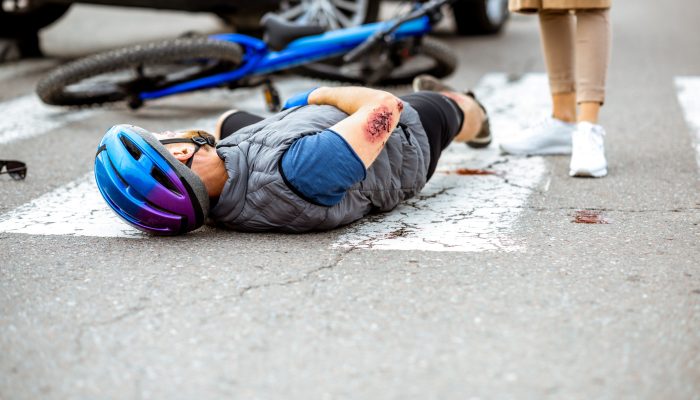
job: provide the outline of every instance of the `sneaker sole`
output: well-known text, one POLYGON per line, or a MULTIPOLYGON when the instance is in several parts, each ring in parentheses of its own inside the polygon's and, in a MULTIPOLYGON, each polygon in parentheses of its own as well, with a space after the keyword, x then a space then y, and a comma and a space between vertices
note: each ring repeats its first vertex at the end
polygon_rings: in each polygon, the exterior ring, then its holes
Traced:
POLYGON ((443 91, 458 92, 457 90, 449 86, 444 84, 435 78, 426 76, 420 76, 413 80, 412 84, 412 88, 414 92, 427 91, 432 91, 439 92, 443 91), (421 87, 421 82, 429 82, 428 87, 421 87))
POLYGON ((486 139, 488 140, 473 140, 466 142, 467 145, 472 148, 478 149, 488 147, 491 143, 492 141, 490 137, 486 139))
POLYGON ((414 92, 419 92, 423 90, 420 86, 419 82, 416 80, 414 80, 412 84, 413 93, 414 92))
POLYGON ((412 83, 412 88, 413 92, 419 92, 420 90, 418 83, 415 79, 412 83))
MULTIPOLYGON (((471 91, 463 93, 463 94, 472 98, 483 111, 486 119, 483 122, 482 131, 478 133, 476 138, 466 142, 467 146, 476 149, 481 149, 489 146, 492 141, 492 136, 490 130, 490 124, 487 111, 483 105, 477 100, 475 95, 471 91)), ((460 93, 459 91, 443 83, 439 80, 428 75, 420 75, 412 81, 412 88, 414 92, 426 91, 441 92, 455 92, 460 93)))
POLYGON ((492 136, 490 128, 490 121, 487 113, 484 107, 475 99, 474 99, 477 103, 482 109, 486 118, 482 121, 482 125, 480 129, 475 138, 465 143, 470 147, 476 149, 480 149, 489 146, 492 141, 492 136))
POLYGON ((598 178, 603 177, 607 175, 607 168, 603 168, 591 171, 587 170, 571 170, 570 168, 569 175, 572 177, 589 177, 598 178))
POLYGON ((521 156, 528 156, 551 155, 571 155, 571 147, 561 146, 556 147, 552 147, 542 150, 542 149, 535 152, 525 152, 509 151, 505 149, 501 146, 498 146, 503 154, 507 154, 521 156))
POLYGON ((473 149, 482 149, 485 147, 489 147, 487 146, 491 144, 491 136, 488 136, 490 137, 479 139, 477 139, 471 140, 467 142, 467 146, 471 147, 473 149))

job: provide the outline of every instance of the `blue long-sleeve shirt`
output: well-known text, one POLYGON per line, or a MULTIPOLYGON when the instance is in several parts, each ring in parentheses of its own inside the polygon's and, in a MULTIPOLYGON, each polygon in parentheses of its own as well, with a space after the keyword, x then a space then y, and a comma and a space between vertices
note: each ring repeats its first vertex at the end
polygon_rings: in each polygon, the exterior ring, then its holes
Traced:
POLYGON ((313 203, 330 207, 340 202, 349 188, 366 177, 366 170, 360 158, 347 142, 336 132, 329 128, 316 134, 303 137, 295 141, 283 155, 281 163, 281 168, 283 177, 287 183, 297 194, 313 203))

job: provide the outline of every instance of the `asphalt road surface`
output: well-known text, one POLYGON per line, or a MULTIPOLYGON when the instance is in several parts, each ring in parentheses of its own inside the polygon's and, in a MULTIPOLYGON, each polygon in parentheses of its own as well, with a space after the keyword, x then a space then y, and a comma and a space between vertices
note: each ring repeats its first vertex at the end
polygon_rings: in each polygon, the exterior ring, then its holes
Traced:
MULTIPOLYGON (((700 146, 700 3, 692 0, 664 2, 641 0, 616 3, 613 10, 614 42, 607 102, 602 116, 610 174, 601 180, 568 178, 568 157, 518 158, 499 155, 495 145, 481 152, 454 145, 445 155, 434 178, 421 196, 388 213, 333 231, 300 235, 235 233, 208 228, 177 238, 148 238, 117 220, 102 202, 91 178, 94 151, 103 133, 113 124, 130 122, 154 130, 194 127, 211 128, 218 113, 232 107, 263 112, 262 94, 258 89, 206 91, 157 101, 134 113, 123 106, 75 111, 43 106, 33 94, 34 85, 49 69, 73 57, 111 47, 195 31, 222 30, 215 17, 77 6, 67 17, 41 35, 48 58, 0 65, 0 159, 21 159, 30 166, 26 181, 16 182, 0 174, 0 399, 611 399, 700 399, 700 146), (485 175, 464 174, 465 169, 493 172, 485 175)), ((457 52, 461 66, 448 82, 460 87, 474 87, 491 112, 497 142, 548 110, 547 85, 539 47, 536 18, 517 15, 500 36, 472 38, 455 37, 447 24, 437 34, 457 52)), ((287 76, 276 80, 283 97, 326 82, 287 76)), ((409 87, 390 88, 404 94, 409 87)))

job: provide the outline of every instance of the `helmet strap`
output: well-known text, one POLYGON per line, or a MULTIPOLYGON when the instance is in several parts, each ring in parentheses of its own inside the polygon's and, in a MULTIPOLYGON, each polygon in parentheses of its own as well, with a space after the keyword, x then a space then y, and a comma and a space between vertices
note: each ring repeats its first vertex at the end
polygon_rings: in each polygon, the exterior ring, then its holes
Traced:
POLYGON ((213 147, 215 144, 213 137, 194 136, 190 138, 183 138, 163 139, 159 142, 164 145, 178 143, 191 143, 195 145, 195 149, 191 156, 185 164, 190 170, 195 155, 200 149, 204 145, 208 145, 213 147))

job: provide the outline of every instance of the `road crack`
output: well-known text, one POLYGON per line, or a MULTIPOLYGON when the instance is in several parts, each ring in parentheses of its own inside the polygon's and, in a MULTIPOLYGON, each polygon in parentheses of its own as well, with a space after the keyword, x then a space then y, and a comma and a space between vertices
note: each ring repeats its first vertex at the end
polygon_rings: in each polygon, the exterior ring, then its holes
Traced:
POLYGON ((300 283, 308 280, 320 272, 327 270, 331 270, 337 267, 345 258, 349 253, 355 250, 358 246, 354 246, 335 253, 329 263, 306 272, 300 276, 280 282, 270 282, 251 285, 242 288, 238 293, 237 297, 242 298, 250 292, 254 290, 276 286, 283 287, 300 283))

